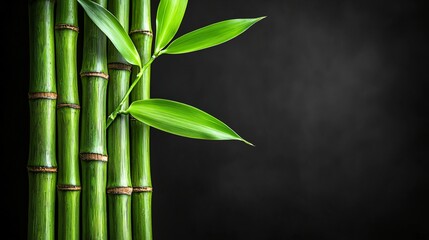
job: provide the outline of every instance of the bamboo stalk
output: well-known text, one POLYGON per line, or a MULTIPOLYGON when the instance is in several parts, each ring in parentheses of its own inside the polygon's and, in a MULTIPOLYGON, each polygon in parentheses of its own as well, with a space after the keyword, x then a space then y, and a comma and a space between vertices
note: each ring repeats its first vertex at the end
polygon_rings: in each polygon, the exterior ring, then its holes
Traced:
MULTIPOLYGON (((130 127, 131 141, 131 164, 133 192, 132 197, 132 210, 133 232, 133 239, 138 240, 152 240, 152 187, 150 167, 150 127, 138 121, 131 119, 130 127)), ((151 60, 152 37, 151 14, 151 9, 150 0, 132 0, 132 13, 130 35, 141 57, 142 65, 151 60)), ((150 66, 143 74, 142 79, 131 93, 130 100, 132 101, 150 98, 150 66)), ((135 66, 131 74, 135 76, 140 70, 135 66)))
POLYGON ((76 240, 79 239, 80 208, 80 192, 81 188, 80 184, 79 167, 79 116, 80 112, 77 76, 77 40, 79 28, 78 29, 77 1, 71 0, 57 0, 56 4, 56 15, 55 34, 57 82, 58 92, 57 114, 58 148, 58 179, 57 183, 58 197, 58 239, 76 240))
MULTIPOLYGON (((131 215, 131 195, 132 189, 130 171, 129 127, 129 120, 128 115, 119 115, 108 129, 107 133, 108 151, 109 159, 108 166, 108 177, 107 186, 108 202, 109 224, 109 239, 132 240, 131 215)), ((113 45, 109 40, 108 42, 108 63, 109 73, 108 96, 108 112, 112 112, 119 104, 127 91, 129 86, 131 67, 113 45)), ((119 21, 126 31, 128 32, 130 3, 129 0, 110 0, 108 4, 108 9, 119 21)), ((124 109, 129 105, 126 102, 124 109)))
POLYGON ((28 172, 29 182, 28 228, 27 239, 55 239, 55 193, 57 165, 56 160, 55 126, 56 116, 56 100, 57 96, 56 91, 55 66, 54 25, 54 2, 49 0, 29 0, 29 44, 30 60, 29 97, 30 134, 29 145, 28 172))
MULTIPOLYGON (((80 151, 82 186, 82 239, 107 239, 107 223, 106 190, 107 170, 106 127, 105 121, 106 117, 106 97, 108 78, 107 70, 106 45, 106 37, 85 13, 84 18, 83 49, 83 56, 81 73, 82 89, 82 103, 80 141, 80 151)), ((107 7, 107 0, 95 0, 103 7, 107 7)))

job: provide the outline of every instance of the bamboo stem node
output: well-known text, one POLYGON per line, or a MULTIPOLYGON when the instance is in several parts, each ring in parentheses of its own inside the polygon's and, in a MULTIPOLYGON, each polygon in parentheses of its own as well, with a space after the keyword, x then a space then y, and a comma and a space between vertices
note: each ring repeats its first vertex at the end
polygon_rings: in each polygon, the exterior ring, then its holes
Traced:
POLYGON ((137 29, 133 30, 132 29, 129 33, 129 35, 130 35, 138 33, 150 36, 153 36, 153 32, 149 30, 137 29))
POLYGON ((54 28, 56 29, 54 30, 71 30, 76 32, 79 33, 79 27, 69 24, 56 24, 54 28))
POLYGON ((37 166, 27 166, 27 170, 30 172, 37 173, 56 173, 57 171, 57 167, 53 167, 37 166))
POLYGON ((57 185, 57 190, 62 191, 81 191, 81 186, 73 185, 57 185))
POLYGON ((61 104, 57 104, 57 109, 63 108, 67 108, 78 109, 78 111, 81 107, 79 106, 81 105, 69 103, 59 103, 61 104))
POLYGON ((30 92, 32 93, 28 93, 28 99, 31 100, 43 99, 50 100, 56 100, 57 98, 57 93, 51 92, 30 92))
POLYGON ((148 186, 144 186, 142 187, 133 187, 133 193, 149 192, 153 192, 153 188, 148 186))
POLYGON ((109 187, 111 188, 107 188, 107 194, 120 195, 131 195, 133 191, 133 188, 131 187, 109 187))
POLYGON ((85 161, 98 161, 107 162, 108 160, 108 156, 106 155, 95 153, 80 153, 80 160, 85 161))
POLYGON ((101 72, 83 72, 79 74, 82 78, 85 77, 99 77, 103 78, 107 80, 109 79, 109 75, 105 73, 101 72))
POLYGON ((125 70, 131 72, 132 66, 132 65, 121 63, 109 63, 108 66, 109 69, 118 70, 125 70))

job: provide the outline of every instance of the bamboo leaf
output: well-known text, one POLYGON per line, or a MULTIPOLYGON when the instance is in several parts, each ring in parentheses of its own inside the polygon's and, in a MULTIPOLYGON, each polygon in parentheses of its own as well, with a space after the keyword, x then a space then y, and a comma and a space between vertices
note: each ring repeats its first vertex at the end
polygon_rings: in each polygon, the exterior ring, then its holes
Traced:
POLYGON ((155 54, 159 53, 173 38, 177 32, 179 28, 183 18, 187 6, 188 0, 161 0, 158 7, 157 11, 156 20, 156 25, 155 48, 155 54))
POLYGON ((259 17, 261 18, 241 19, 233 19, 227 20, 209 25, 186 34, 178 38, 171 43, 163 52, 169 54, 179 54, 192 52, 212 47, 221 44, 230 40, 236 37, 244 32, 257 22, 261 20, 266 17, 259 17))
POLYGON ((84 9, 86 13, 97 26, 109 39, 125 59, 127 61, 131 64, 141 67, 141 60, 136 48, 131 39, 127 33, 119 22, 115 16, 102 6, 92 1, 88 0, 78 0, 78 1, 84 9))
POLYGON ((162 99, 150 99, 144 100, 134 101, 126 111, 128 113, 138 120, 150 126, 166 132, 184 137, 209 140, 237 140, 242 141, 252 146, 252 144, 243 139, 234 131, 224 123, 205 112, 192 106, 182 103, 174 101, 162 99))

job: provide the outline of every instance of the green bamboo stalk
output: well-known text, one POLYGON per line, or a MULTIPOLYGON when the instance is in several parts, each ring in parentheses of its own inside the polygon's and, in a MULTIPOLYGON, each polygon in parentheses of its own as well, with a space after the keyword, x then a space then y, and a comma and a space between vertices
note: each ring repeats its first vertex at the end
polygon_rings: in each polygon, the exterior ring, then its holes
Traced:
POLYGON ((57 114, 58 148, 58 163, 59 167, 58 172, 57 188, 58 192, 58 239, 79 240, 80 208, 80 192, 81 188, 80 184, 79 167, 79 118, 80 112, 77 73, 77 40, 79 28, 78 29, 77 1, 71 0, 56 0, 56 13, 55 36, 57 81, 58 93, 57 114))
MULTIPOLYGON (((152 187, 150 167, 150 127, 138 121, 131 119, 130 127, 131 141, 131 168, 133 189, 132 202, 133 239, 138 240, 152 240, 152 187)), ((140 56, 143 65, 151 60, 152 42, 153 36, 151 22, 151 9, 150 0, 132 0, 132 13, 130 34, 140 56)), ((139 82, 131 93, 130 100, 133 101, 150 98, 150 67, 148 67, 142 76, 142 80, 139 82)), ((133 66, 132 76, 138 75, 140 69, 133 66)))
MULTIPOLYGON (((107 218, 106 195, 107 168, 106 129, 105 121, 106 117, 106 97, 108 78, 107 70, 106 43, 106 37, 85 13, 84 18, 83 49, 83 56, 81 73, 82 89, 82 103, 80 141, 80 150, 82 186, 82 239, 107 239, 107 218)), ((107 0, 94 0, 103 7, 107 7, 107 0)))
POLYGON ((56 103, 55 55, 54 36, 54 1, 46 0, 30 0, 28 5, 29 15, 29 44, 30 60, 29 97, 30 136, 29 143, 28 173, 29 181, 28 230, 27 235, 28 239, 55 239, 55 193, 57 165, 56 160, 56 143, 55 139, 56 103))
MULTIPOLYGON (((132 189, 130 171, 129 127, 129 120, 128 115, 119 115, 109 128, 107 132, 108 152, 109 157, 108 168, 107 192, 108 196, 109 232, 109 239, 132 240, 131 215, 131 197, 132 189)), ((108 41, 108 63, 109 73, 108 96, 108 112, 113 111, 119 104, 127 91, 129 86, 131 67, 122 56, 110 41, 108 41)), ((129 0, 110 0, 108 4, 108 9, 119 21, 126 31, 128 31, 129 25, 129 16, 130 4, 129 0)), ((123 108, 128 106, 127 102, 123 108)))

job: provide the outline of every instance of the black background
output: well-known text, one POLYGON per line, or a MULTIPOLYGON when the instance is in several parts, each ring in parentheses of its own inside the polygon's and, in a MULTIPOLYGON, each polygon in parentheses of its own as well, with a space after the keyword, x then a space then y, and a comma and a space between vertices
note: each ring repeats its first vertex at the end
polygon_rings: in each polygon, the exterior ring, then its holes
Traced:
MULTIPOLYGON (((428 103, 426 94, 428 85, 427 71, 428 67, 427 8, 422 1, 400 0, 387 1, 235 0, 213 1, 190 1, 178 35, 217 21, 233 18, 269 16, 236 39, 214 48, 186 55, 162 56, 153 64, 152 96, 185 102, 207 111, 223 121, 256 146, 251 147, 239 142, 219 142, 188 139, 152 130, 153 221, 154 239, 339 239, 429 239, 429 222, 428 103)), ((26 239, 28 183, 26 168, 28 152, 28 21, 26 1, 14 1, 8 5, 14 15, 2 24, 6 50, 2 71, 9 73, 4 78, 2 121, 4 128, 3 160, 4 184, 2 199, 7 199, 2 215, 7 229, 2 234, 13 234, 18 239, 26 239)), ((154 9, 159 1, 153 1, 154 9)))

